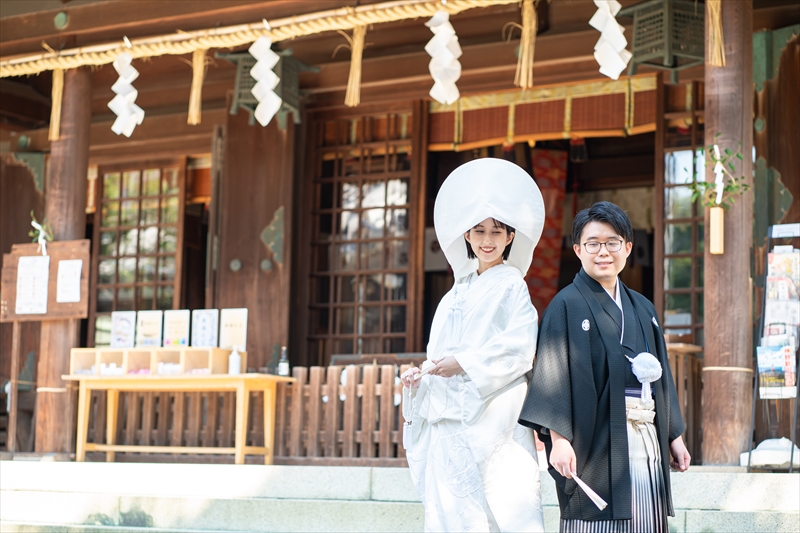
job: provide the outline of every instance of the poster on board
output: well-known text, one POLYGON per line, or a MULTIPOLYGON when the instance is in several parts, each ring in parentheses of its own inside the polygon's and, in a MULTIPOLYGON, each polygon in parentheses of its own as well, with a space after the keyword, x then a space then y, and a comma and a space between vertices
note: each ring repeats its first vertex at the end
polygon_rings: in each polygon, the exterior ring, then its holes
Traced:
POLYGON ((19 258, 17 270, 16 291, 16 302, 15 311, 16 315, 33 314, 47 314, 50 256, 24 256, 19 258))

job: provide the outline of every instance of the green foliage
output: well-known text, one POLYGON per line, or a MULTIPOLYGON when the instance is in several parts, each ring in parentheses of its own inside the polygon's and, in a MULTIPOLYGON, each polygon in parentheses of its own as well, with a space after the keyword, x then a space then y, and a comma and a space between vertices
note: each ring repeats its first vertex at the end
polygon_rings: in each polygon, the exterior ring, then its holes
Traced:
MULTIPOLYGON (((750 187, 744 175, 736 176, 736 167, 734 163, 736 159, 743 161, 744 157, 741 153, 741 142, 736 153, 726 147, 718 158, 714 150, 714 145, 710 145, 705 148, 706 161, 713 168, 719 163, 722 170, 726 176, 723 182, 723 194, 721 202, 717 205, 716 198, 716 183, 696 179, 688 186, 692 191, 692 202, 700 198, 704 207, 710 207, 721 206, 727 210, 734 204, 736 196, 744 194, 750 187)), ((714 139, 720 137, 719 132, 714 139)))

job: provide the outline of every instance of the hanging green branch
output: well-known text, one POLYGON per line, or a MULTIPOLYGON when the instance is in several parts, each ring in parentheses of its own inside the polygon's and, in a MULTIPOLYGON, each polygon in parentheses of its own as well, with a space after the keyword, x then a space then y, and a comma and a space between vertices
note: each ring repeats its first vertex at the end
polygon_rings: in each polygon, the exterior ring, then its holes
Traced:
MULTIPOLYGON (((736 160, 743 161, 744 157, 741 152, 741 142, 736 152, 726 148, 720 153, 718 144, 709 145, 705 149, 706 164, 712 164, 717 178, 714 182, 705 181, 705 177, 695 176, 695 180, 688 186, 692 192, 692 203, 700 197, 703 207, 714 207, 721 206, 727 210, 734 204, 736 196, 744 194, 750 187, 744 175, 736 176, 736 160)), ((722 134, 715 134, 715 140, 722 134)))

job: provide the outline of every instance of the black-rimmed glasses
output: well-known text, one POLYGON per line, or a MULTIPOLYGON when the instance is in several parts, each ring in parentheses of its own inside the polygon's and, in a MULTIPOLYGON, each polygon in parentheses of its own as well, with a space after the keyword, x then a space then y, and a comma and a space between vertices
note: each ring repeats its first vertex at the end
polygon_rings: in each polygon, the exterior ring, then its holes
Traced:
POLYGON ((587 253, 591 254, 595 254, 599 252, 602 246, 605 245, 608 252, 616 252, 620 251, 622 247, 623 241, 615 239, 610 240, 605 242, 598 242, 594 241, 585 243, 583 245, 587 253))

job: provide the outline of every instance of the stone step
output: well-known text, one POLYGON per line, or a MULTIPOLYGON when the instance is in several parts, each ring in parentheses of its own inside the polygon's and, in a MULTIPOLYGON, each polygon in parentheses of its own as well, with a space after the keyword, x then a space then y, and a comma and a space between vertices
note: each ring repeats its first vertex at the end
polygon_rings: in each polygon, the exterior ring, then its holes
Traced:
MULTIPOLYGON (((406 469, 400 468, 105 463, 8 461, 0 463, 0 532, 144 531, 148 533, 278 531, 423 531, 423 511, 406 469)), ((718 531, 796 532, 800 523, 800 474, 750 474, 705 469, 672 476, 676 516, 670 519, 671 532, 718 531)), ((553 483, 548 473, 541 473, 546 529, 557 532, 559 515, 553 483)))

